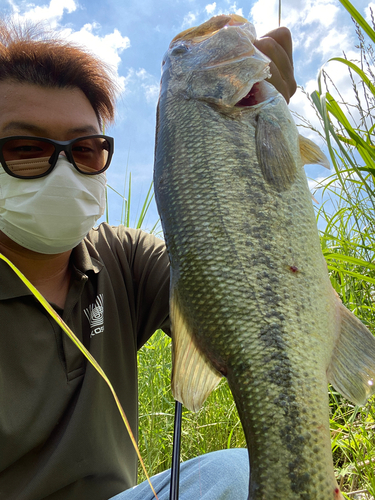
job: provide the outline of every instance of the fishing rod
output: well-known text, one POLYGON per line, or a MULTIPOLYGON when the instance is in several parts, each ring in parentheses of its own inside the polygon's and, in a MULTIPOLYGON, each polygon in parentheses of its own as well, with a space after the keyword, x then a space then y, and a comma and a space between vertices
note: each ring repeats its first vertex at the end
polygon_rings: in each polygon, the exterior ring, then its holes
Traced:
POLYGON ((174 427, 173 442, 172 461, 171 472, 170 491, 170 495, 169 500, 178 500, 179 496, 179 487, 180 465, 181 432, 182 418, 182 404, 176 400, 175 408, 174 427))

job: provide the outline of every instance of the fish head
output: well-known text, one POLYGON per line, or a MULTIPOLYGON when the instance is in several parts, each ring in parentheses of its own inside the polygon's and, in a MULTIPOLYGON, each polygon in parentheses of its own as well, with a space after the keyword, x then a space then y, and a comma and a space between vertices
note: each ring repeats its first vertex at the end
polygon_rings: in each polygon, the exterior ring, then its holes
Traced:
POLYGON ((235 14, 215 16, 201 25, 182 32, 173 39, 163 60, 161 92, 168 92, 174 95, 179 94, 186 99, 200 99, 223 106, 249 106, 256 105, 279 94, 274 87, 264 81, 270 74, 269 65, 270 59, 259 51, 253 44, 256 38, 256 34, 254 26, 244 18, 235 14))

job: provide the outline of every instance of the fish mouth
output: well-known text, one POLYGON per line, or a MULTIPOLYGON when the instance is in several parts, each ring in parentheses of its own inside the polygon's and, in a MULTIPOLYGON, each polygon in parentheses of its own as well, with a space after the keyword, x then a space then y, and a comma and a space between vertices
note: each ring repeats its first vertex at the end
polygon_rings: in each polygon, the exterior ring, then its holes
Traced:
POLYGON ((256 106, 270 101, 276 97, 278 93, 274 86, 267 82, 263 80, 255 83, 251 88, 247 94, 234 104, 235 107, 242 107, 247 108, 256 106))

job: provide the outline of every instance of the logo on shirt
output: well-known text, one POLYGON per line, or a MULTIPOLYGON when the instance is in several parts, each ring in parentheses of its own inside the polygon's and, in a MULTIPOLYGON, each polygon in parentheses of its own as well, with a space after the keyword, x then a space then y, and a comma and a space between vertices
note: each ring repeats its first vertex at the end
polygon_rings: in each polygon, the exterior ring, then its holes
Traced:
POLYGON ((88 308, 84 309, 84 312, 89 322, 90 328, 91 329, 90 338, 94 336, 104 332, 104 315, 103 298, 103 294, 99 294, 96 299, 95 303, 90 305, 88 308))

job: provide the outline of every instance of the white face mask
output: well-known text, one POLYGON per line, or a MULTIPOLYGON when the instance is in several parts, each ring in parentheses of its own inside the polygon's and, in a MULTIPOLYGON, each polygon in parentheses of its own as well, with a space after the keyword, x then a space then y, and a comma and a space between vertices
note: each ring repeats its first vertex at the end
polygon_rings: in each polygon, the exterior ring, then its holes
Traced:
POLYGON ((56 254, 72 249, 83 239, 99 218, 103 215, 105 207, 105 195, 106 177, 104 173, 93 176, 80 174, 64 157, 60 156, 55 167, 51 173, 45 177, 34 179, 22 179, 11 177, 0 167, 0 230, 19 245, 39 253, 48 254, 56 254))

